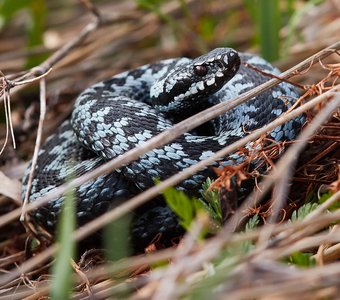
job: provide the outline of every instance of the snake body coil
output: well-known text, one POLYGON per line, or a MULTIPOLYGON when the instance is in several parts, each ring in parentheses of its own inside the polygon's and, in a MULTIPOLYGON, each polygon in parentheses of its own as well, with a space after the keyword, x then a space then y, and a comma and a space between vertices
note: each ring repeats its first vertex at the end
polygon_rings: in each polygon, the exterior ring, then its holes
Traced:
MULTIPOLYGON (((186 58, 170 59, 147 65, 122 73, 88 88, 77 98, 71 118, 63 123, 55 134, 48 138, 40 152, 30 195, 31 202, 65 182, 69 176, 79 176, 139 145, 143 145, 148 139, 169 128, 175 123, 220 102, 228 100, 268 80, 265 76, 240 64, 241 60, 269 73, 280 74, 268 62, 254 55, 238 53, 230 48, 219 48, 193 60, 186 58)), ((101 176, 77 188, 77 216, 80 224, 86 222, 141 191, 153 185, 155 178, 164 179, 210 156, 232 142, 245 136, 248 132, 267 124, 287 110, 298 96, 293 86, 286 83, 282 83, 213 120, 195 131, 185 134, 166 145, 148 152, 135 161, 107 175, 101 176)), ((146 210, 143 216, 135 221, 134 232, 142 241, 150 239, 157 233, 178 230, 178 225, 168 208, 156 205, 146 210)), ((64 198, 60 197, 34 212, 35 219, 48 229, 53 229, 64 198)), ((270 133, 270 137, 276 141, 293 140, 305 120, 301 116, 278 127, 270 133)), ((208 168, 182 182, 178 187, 196 194, 207 176, 212 176, 212 171, 208 168)), ((223 164, 235 164, 243 159, 234 153, 223 160, 223 164)), ((23 179, 23 192, 25 192, 30 166, 23 179)))

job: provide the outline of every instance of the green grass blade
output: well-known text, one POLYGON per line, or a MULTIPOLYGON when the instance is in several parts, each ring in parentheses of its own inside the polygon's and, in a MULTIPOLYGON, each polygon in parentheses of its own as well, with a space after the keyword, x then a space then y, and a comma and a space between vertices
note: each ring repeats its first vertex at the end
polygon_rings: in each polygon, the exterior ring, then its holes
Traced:
POLYGON ((27 9, 30 6, 31 0, 15 0, 17 1, 9 0, 0 0, 0 31, 6 23, 18 12, 23 9, 27 9))
MULTIPOLYGON (((44 44, 43 43, 43 36, 45 29, 45 23, 47 16, 46 0, 0 0, 0 30, 3 29, 7 22, 8 22, 18 13, 23 10, 27 11, 29 18, 25 20, 27 31, 27 44, 28 48, 44 44)), ((28 56, 26 66, 28 69, 37 65, 47 58, 47 54, 40 54, 38 55, 28 56)))
MULTIPOLYGON (((28 47, 32 47, 44 44, 43 43, 43 36, 45 29, 45 23, 47 15, 47 12, 45 0, 32 0, 29 11, 30 13, 30 21, 27 26, 28 32, 27 31, 28 37, 28 47)), ((47 58, 48 54, 39 54, 41 55, 29 56, 27 60, 26 67, 29 68, 33 67, 39 64, 47 58)))
POLYGON ((104 242, 107 255, 107 258, 112 261, 115 261, 128 256, 132 253, 132 251, 128 237, 129 237, 130 231, 131 215, 126 215, 112 222, 105 227, 104 232, 104 242))
POLYGON ((74 191, 68 191, 65 195, 65 199, 57 230, 57 237, 59 248, 56 256, 56 260, 52 268, 53 280, 50 295, 52 299, 69 299, 72 286, 72 271, 71 260, 75 254, 75 243, 72 239, 73 232, 75 228, 76 221, 75 206, 75 195, 74 191))
POLYGON ((280 9, 278 0, 258 0, 258 16, 259 36, 261 52, 262 56, 269 61, 273 61, 279 59, 279 52, 280 42, 279 38, 280 22, 280 9))
POLYGON ((179 218, 179 223, 187 230, 189 230, 190 226, 193 221, 195 217, 195 210, 193 202, 194 200, 190 199, 183 191, 179 191, 171 187, 169 187, 163 191, 163 195, 168 205, 171 209, 179 218))

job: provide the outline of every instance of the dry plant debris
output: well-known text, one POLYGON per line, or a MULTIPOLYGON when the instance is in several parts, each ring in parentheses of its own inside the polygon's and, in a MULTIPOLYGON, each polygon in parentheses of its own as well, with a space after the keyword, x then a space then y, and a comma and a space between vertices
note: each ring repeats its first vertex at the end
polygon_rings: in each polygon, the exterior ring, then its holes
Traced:
MULTIPOLYGON (((248 172, 247 165, 258 156, 264 157, 273 172, 257 184, 257 188, 234 213, 215 237, 201 241, 198 237, 208 221, 200 215, 178 246, 158 251, 152 244, 147 250, 148 255, 132 256, 112 264, 104 260, 102 253, 94 250, 85 253, 78 263, 73 262, 75 283, 72 296, 76 299, 94 297, 102 299, 112 296, 128 295, 135 298, 168 299, 209 295, 212 287, 217 296, 233 299, 317 299, 338 297, 340 282, 340 243, 338 222, 340 218, 339 204, 340 198, 339 116, 340 96, 339 77, 340 73, 339 52, 340 48, 335 9, 337 1, 325 1, 319 19, 311 24, 306 17, 301 23, 310 40, 292 47, 293 60, 287 63, 293 68, 237 99, 229 105, 216 107, 177 125, 167 133, 150 140, 145 147, 131 151, 118 160, 111 161, 101 169, 74 180, 43 199, 40 205, 66 190, 130 161, 152 148, 170 141, 170 132, 172 138, 245 101, 282 80, 292 80, 304 90, 296 108, 269 125, 221 151, 212 160, 237 150, 248 158, 244 164, 224 169, 212 188, 222 188, 221 193, 230 189, 230 177, 236 174, 239 183, 256 174, 248 172), (309 118, 305 128, 297 142, 293 143, 277 164, 276 159, 286 145, 276 144, 270 145, 263 134, 294 115, 307 111, 309 118), (317 188, 321 197, 329 191, 333 194, 303 219, 287 222, 317 188), (264 225, 245 232, 233 232, 248 215, 260 215, 264 225), (294 266, 295 253, 314 255, 315 266, 304 270, 294 266), (242 147, 250 139, 262 146, 260 151, 252 153, 242 147), (275 187, 267 204, 259 204, 261 195, 275 183, 275 187), (155 264, 169 262, 164 268, 151 269, 155 264), (324 23, 333 20, 326 28, 331 32, 328 36, 325 27, 316 25, 324 23), (295 170, 296 157, 301 154, 295 170), (290 264, 280 262, 291 258, 290 264), (314 34, 318 38, 317 42, 310 37, 314 34), (216 262, 220 255, 224 260, 216 262), (308 56, 306 61, 296 64, 308 56), (286 192, 290 184, 290 193, 286 192)), ((18 222, 20 214, 35 208, 37 204, 20 207, 20 188, 18 181, 25 167, 27 158, 38 151, 41 142, 70 111, 75 95, 91 83, 133 66, 157 59, 155 52, 164 57, 193 53, 185 39, 194 33, 189 30, 184 31, 179 48, 169 39, 151 47, 146 46, 161 32, 169 31, 168 26, 152 13, 141 13, 131 1, 93 6, 91 2, 83 0, 86 13, 93 16, 90 22, 79 15, 66 25, 49 31, 49 37, 54 39, 53 54, 39 65, 25 72, 22 63, 25 58, 35 52, 51 52, 45 47, 25 52, 22 44, 8 36, 0 48, 1 75, 1 93, 8 120, 0 136, 3 146, 11 135, 16 138, 18 149, 14 150, 7 144, 0 158, 3 166, 0 176, 0 229, 0 297, 7 299, 43 299, 49 292, 51 278, 49 268, 58 247, 55 243, 48 247, 43 244, 34 249, 27 248, 31 237, 18 222), (40 99, 40 117, 37 119, 37 93, 27 93, 29 109, 23 109, 21 103, 28 85, 39 83, 40 99), (38 126, 37 139, 28 133, 38 126), (125 12, 104 15, 107 10, 125 12), (68 40, 61 48, 64 36, 68 40), (108 53, 115 53, 113 61, 108 53)), ((76 231, 72 238, 79 241, 107 223, 147 201, 167 186, 175 184, 212 161, 206 161, 167 180, 76 231)), ((186 3, 199 18, 206 8, 210 13, 219 14, 222 8, 226 10, 240 8, 240 1, 218 1, 211 6, 192 0, 186 3)), ((181 1, 169 1, 162 9, 164 15, 177 16, 181 11, 181 1)), ((234 42, 242 47, 251 32, 249 24, 239 29, 242 33, 234 42)), ((204 43, 198 39, 198 48, 204 51, 204 43)), ((219 40, 209 41, 210 48, 219 40)), ((225 25, 218 29, 222 35, 225 25)))

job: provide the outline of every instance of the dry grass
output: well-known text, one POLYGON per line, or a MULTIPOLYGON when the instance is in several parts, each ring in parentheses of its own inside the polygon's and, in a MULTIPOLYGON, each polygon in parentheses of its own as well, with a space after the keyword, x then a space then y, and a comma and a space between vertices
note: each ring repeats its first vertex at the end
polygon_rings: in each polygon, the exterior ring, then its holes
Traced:
MULTIPOLYGON (((74 267, 75 287, 72 296, 76 299, 120 297, 163 299, 173 299, 185 296, 207 298, 214 291, 216 297, 235 299, 337 299, 339 295, 340 255, 339 210, 333 207, 340 200, 339 133, 340 73, 339 14, 337 1, 326 1, 316 10, 309 10, 299 21, 298 31, 304 38, 294 41, 286 58, 278 62, 281 69, 289 69, 281 78, 292 80, 303 89, 301 100, 297 108, 269 125, 221 151, 212 160, 239 149, 249 140, 264 141, 263 133, 302 112, 308 111, 308 120, 305 129, 277 163, 273 162, 283 145, 265 146, 259 154, 243 153, 249 157, 262 154, 272 171, 258 187, 232 215, 221 230, 213 237, 203 241, 197 239, 208 221, 199 215, 192 228, 176 247, 160 250, 153 244, 146 251, 147 255, 132 256, 112 264, 104 260, 101 252, 94 249, 84 252, 74 267), (334 194, 305 218, 292 222, 288 221, 293 211, 302 206, 310 195, 322 195, 327 190, 334 194), (307 253, 314 257, 315 265, 304 269, 286 261, 295 253, 307 253), (234 231, 246 218, 255 214, 259 216, 263 226, 244 232, 234 231), (270 201, 260 204, 261 196, 274 185, 270 201), (170 262, 163 268, 154 268, 156 264, 170 262), (245 252, 241 250, 246 244, 251 248, 245 252)), ((20 206, 19 181, 33 152, 37 153, 40 142, 53 131, 70 112, 75 96, 90 84, 132 67, 167 57, 194 55, 222 44, 219 37, 229 35, 225 29, 234 26, 230 38, 222 40, 241 50, 247 50, 253 31, 251 21, 247 18, 241 1, 187 1, 191 16, 186 16, 180 1, 168 1, 161 10, 178 22, 174 25, 161 20, 153 13, 143 12, 135 8, 133 1, 102 2, 94 7, 87 0, 70 12, 68 18, 63 16, 63 6, 51 1, 53 11, 43 46, 25 50, 23 26, 19 19, 11 24, 1 37, 0 50, 0 69, 6 77, 2 77, 2 101, 12 106, 11 115, 17 147, 15 151, 8 142, 0 158, 2 166, 0 188, 0 299, 42 299, 48 294, 51 281, 49 269, 58 245, 41 244, 31 252, 30 246, 32 227, 29 221, 23 227, 19 221, 20 214, 33 209, 38 205, 20 206), (202 38, 199 21, 212 14, 220 21, 212 36, 202 38), (41 65, 23 72, 26 58, 39 53, 47 53, 48 57, 41 65), (224 19, 229 11, 245 21, 240 26, 224 19), (43 111, 46 99, 46 116, 38 111, 43 111)), ((137 148, 110 162, 98 170, 76 179, 44 198, 45 202, 66 190, 132 160, 151 149, 243 102, 280 81, 274 78, 267 83, 236 99, 231 104, 219 106, 177 125, 168 132, 151 140, 142 148, 137 148)), ((168 185, 173 185, 211 162, 204 161, 128 201, 121 206, 77 230, 73 237, 79 241, 114 219, 147 201, 168 185)), ((240 180, 252 175, 243 167, 224 169, 214 187, 222 188, 222 200, 227 199, 230 175, 238 174, 240 180)), ((4 143, 10 133, 1 122, 0 140, 4 143)), ((288 29, 283 27, 282 37, 285 41, 288 29)))

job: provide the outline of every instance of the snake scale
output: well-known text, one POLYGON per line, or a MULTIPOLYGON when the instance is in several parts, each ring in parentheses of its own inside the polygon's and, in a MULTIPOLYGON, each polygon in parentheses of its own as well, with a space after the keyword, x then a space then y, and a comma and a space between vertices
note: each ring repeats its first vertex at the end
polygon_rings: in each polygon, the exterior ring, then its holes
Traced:
MULTIPOLYGON (((65 182, 70 175, 79 176, 139 145, 180 121, 220 102, 227 101, 268 80, 269 78, 254 70, 246 67, 241 62, 250 64, 267 73, 280 74, 278 70, 260 57, 250 54, 237 52, 230 48, 218 48, 195 59, 183 58, 169 59, 146 65, 125 72, 93 85, 81 93, 76 100, 71 117, 62 123, 57 132, 48 138, 39 153, 36 169, 29 200, 33 201, 65 182)), ((293 86, 287 83, 282 83, 198 128, 177 138, 170 143, 146 153, 137 160, 107 175, 101 176, 76 188, 78 224, 82 224, 90 220, 153 185, 155 178, 164 179, 212 155, 219 150, 250 132, 267 124, 289 109, 299 95, 293 86)), ((167 237, 180 230, 177 220, 169 208, 161 200, 155 200, 136 214, 132 227, 132 234, 139 243, 147 245, 155 235, 160 233, 167 237)), ((49 230, 54 230, 64 197, 60 197, 33 212, 34 219, 49 230)), ((304 122, 304 116, 300 116, 274 129, 269 135, 275 141, 293 140, 304 122)), ((207 176, 215 176, 210 167, 180 183, 178 187, 192 194, 197 194, 207 176)), ((238 163, 243 160, 238 154, 232 154, 225 158, 222 163, 227 166, 238 163)), ((23 177, 23 192, 25 194, 30 166, 23 177)))

